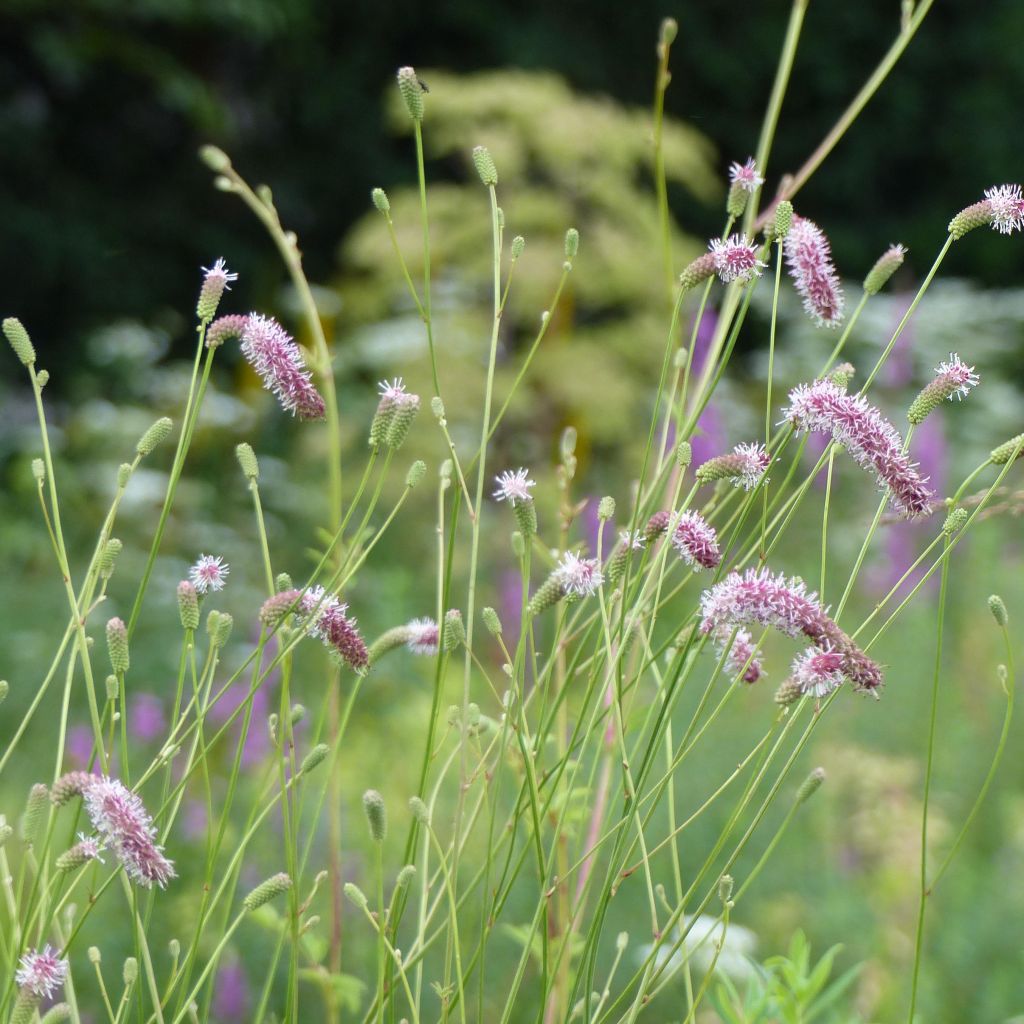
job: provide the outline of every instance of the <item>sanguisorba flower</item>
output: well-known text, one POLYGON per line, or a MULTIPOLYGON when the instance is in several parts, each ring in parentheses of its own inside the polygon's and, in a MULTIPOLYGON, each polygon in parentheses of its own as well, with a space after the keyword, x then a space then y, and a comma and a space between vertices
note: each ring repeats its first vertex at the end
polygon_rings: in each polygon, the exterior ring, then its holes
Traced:
POLYGON ((322 586, 311 587, 302 597, 297 610, 306 621, 308 632, 319 639, 330 649, 337 653, 341 659, 358 672, 365 670, 369 662, 368 649, 358 630, 356 620, 347 615, 348 606, 340 601, 335 595, 326 593, 322 586))
POLYGON ((725 239, 713 239, 709 244, 709 249, 713 259, 715 271, 721 280, 726 283, 735 281, 748 282, 760 276, 766 264, 758 258, 758 250, 745 235, 734 234, 725 239))
POLYGON ((730 184, 753 194, 766 180, 759 174, 755 159, 750 156, 743 166, 736 161, 729 166, 730 184))
POLYGON ((827 648, 812 647, 797 655, 792 665, 791 674, 793 681, 799 686, 802 693, 820 698, 828 695, 840 686, 844 680, 844 657, 841 652, 827 648))
POLYGON ((843 315, 844 297, 839 279, 833 266, 829 241, 819 227, 809 219, 794 215, 791 226, 783 245, 788 270, 803 301, 805 310, 819 326, 835 327, 840 323, 843 315))
POLYGON ((204 279, 197 304, 197 317, 204 323, 212 320, 216 313, 220 301, 225 290, 230 290, 229 283, 238 280, 238 274, 229 272, 223 258, 218 258, 211 268, 202 268, 204 272, 204 279))
POLYGON ((407 639, 405 641, 407 647, 412 653, 422 655, 433 655, 437 653, 439 640, 439 626, 432 618, 418 618, 409 622, 405 627, 407 639))
POLYGON ((749 570, 743 575, 733 572, 701 595, 702 616, 701 632, 717 636, 719 630, 754 625, 773 628, 792 638, 803 634, 822 650, 835 651, 842 656, 842 673, 861 691, 876 692, 882 684, 881 669, 860 650, 820 606, 814 594, 808 592, 802 580, 773 574, 767 569, 749 570))
POLYGON ((735 486, 747 491, 756 486, 771 463, 771 457, 763 445, 752 443, 742 443, 735 446, 732 453, 714 457, 704 463, 697 469, 696 478, 701 484, 723 479, 730 479, 735 486))
POLYGON ((596 592, 603 582, 603 575, 596 560, 583 558, 573 552, 565 552, 552 576, 562 588, 565 595, 588 596, 596 592))
POLYGON ((241 349, 247 360, 263 381, 264 388, 275 394, 284 409, 305 420, 322 418, 325 410, 324 401, 312 381, 312 374, 306 367, 301 353, 295 342, 275 319, 253 313, 249 315, 241 336, 241 349))
POLYGON ((520 468, 516 470, 506 470, 494 478, 498 485, 493 495, 496 500, 501 501, 507 500, 514 507, 517 503, 533 501, 530 489, 536 485, 534 480, 529 479, 529 471, 525 468, 520 468))
POLYGON ((197 593, 205 594, 211 591, 219 591, 224 588, 230 569, 229 564, 224 561, 222 556, 216 556, 201 554, 197 560, 190 568, 189 575, 191 583, 197 593))
POLYGON ((154 882, 162 887, 175 876, 174 864, 166 858, 161 847, 155 841, 156 831, 151 818, 138 795, 128 789, 119 781, 106 776, 96 777, 83 791, 83 803, 95 830, 99 833, 106 847, 111 850, 133 880, 145 887, 151 887, 154 882))
POLYGON ((1010 234, 1014 231, 1024 229, 1024 191, 1019 185, 1005 184, 985 189, 984 199, 960 211, 949 223, 948 230, 954 239, 960 239, 967 233, 977 227, 988 226, 1003 234, 1010 234))
POLYGON ((929 513, 934 495, 920 476, 904 450, 903 440, 894 426, 860 394, 851 395, 831 380, 818 380, 810 384, 800 384, 789 393, 789 405, 784 413, 798 431, 830 433, 834 441, 844 447, 861 467, 874 472, 882 489, 888 488, 892 502, 899 512, 909 518, 929 513))
POLYGON ((680 517, 672 533, 671 541, 682 559, 692 568, 715 568, 719 563, 721 558, 716 531, 696 511, 685 511, 680 517))
POLYGON ((726 657, 726 665, 734 672, 743 671, 742 681, 752 684, 758 681, 764 674, 760 661, 756 657, 757 650, 753 644, 750 632, 743 628, 732 628, 722 625, 714 631, 713 637, 720 652, 727 650, 726 657))
POLYGON ((15 976, 16 981, 22 989, 41 999, 50 997, 65 981, 69 965, 67 960, 59 957, 56 950, 47 943, 42 950, 29 949, 21 956, 15 976))
POLYGON ((922 389, 908 410, 908 421, 915 425, 921 423, 943 400, 956 398, 961 401, 979 382, 979 378, 972 367, 966 365, 957 354, 951 353, 948 361, 941 362, 935 369, 936 377, 922 389))
POLYGON ((380 392, 377 410, 372 421, 368 441, 374 449, 384 446, 394 450, 400 448, 407 435, 420 406, 420 397, 407 391, 402 377, 397 377, 391 380, 382 380, 378 385, 380 392))

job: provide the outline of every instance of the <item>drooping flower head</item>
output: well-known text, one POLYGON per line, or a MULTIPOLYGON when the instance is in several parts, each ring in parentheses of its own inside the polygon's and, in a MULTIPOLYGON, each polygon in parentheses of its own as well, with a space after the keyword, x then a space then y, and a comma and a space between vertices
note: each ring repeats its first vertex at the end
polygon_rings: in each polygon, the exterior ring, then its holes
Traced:
POLYGON ((47 943, 42 950, 29 949, 21 956, 15 977, 19 986, 40 999, 50 997, 65 981, 69 965, 67 960, 59 957, 56 950, 47 943))
POLYGON ((156 831, 151 818, 138 795, 128 789, 117 780, 105 776, 96 778, 83 792, 83 803, 94 828, 99 834, 107 848, 111 850, 133 880, 145 887, 151 887, 154 882, 162 887, 176 875, 172 862, 166 858, 161 847, 155 841, 156 831))
POLYGON ((603 576, 596 560, 582 558, 573 552, 565 552, 552 576, 562 588, 564 593, 580 596, 588 596, 596 592, 603 582, 603 576))
POLYGON ((529 489, 535 486, 535 481, 529 479, 529 471, 525 468, 520 468, 516 470, 506 470, 494 478, 498 486, 493 495, 496 500, 501 501, 508 500, 514 508, 517 503, 532 501, 533 499, 529 489))
POLYGON ((409 622, 405 628, 407 637, 406 646, 412 653, 422 655, 435 655, 438 649, 439 637, 439 629, 437 623, 431 618, 418 618, 409 622))
POLYGON ((734 281, 748 282, 760 276, 766 264, 758 258, 758 250, 745 235, 734 234, 726 239, 713 239, 709 244, 709 250, 713 258, 715 270, 721 280, 726 283, 734 281))
POLYGON ((956 398, 961 401, 979 382, 979 378, 972 367, 965 364, 956 353, 951 353, 948 361, 943 361, 935 369, 936 376, 917 396, 908 411, 908 421, 915 425, 922 422, 943 400, 956 398))
POLYGON ((696 511, 687 511, 682 514, 672 534, 672 543, 683 560, 692 568, 714 568, 719 564, 721 557, 715 530, 696 511))
POLYGON ((760 175, 754 157, 749 157, 743 166, 734 161, 730 166, 729 171, 730 184, 744 190, 749 193, 755 192, 764 182, 764 178, 760 175))
POLYGON ((230 569, 229 564, 224 561, 222 556, 216 556, 201 554, 189 571, 190 582, 198 594, 205 594, 211 591, 219 591, 224 588, 230 569))
POLYGON ((263 381, 264 388, 274 393, 284 409, 304 420, 322 418, 325 410, 324 401, 312 381, 312 374, 306 367, 301 353, 295 342, 275 319, 253 313, 249 315, 242 337, 241 349, 247 360, 263 381))
POLYGON ((735 486, 747 491, 756 486, 771 463, 771 457, 763 445, 752 443, 742 443, 735 446, 732 453, 712 458, 701 465, 696 472, 696 479, 701 483, 706 483, 721 479, 730 479, 735 486))
POLYGON ((892 502, 899 512, 909 518, 930 513, 933 493, 920 476, 904 450, 903 440, 893 425, 860 394, 851 395, 831 380, 818 380, 810 384, 800 384, 789 393, 790 404, 784 413, 798 431, 830 433, 834 441, 844 447, 861 467, 874 472, 881 487, 889 489, 892 502))
POLYGON ((827 648, 812 647, 797 655, 792 665, 791 674, 803 694, 810 695, 820 698, 827 696, 841 685, 844 680, 844 656, 840 652, 827 648))
POLYGON ((784 251, 788 270, 803 301, 805 310, 819 326, 834 327, 842 321, 844 297, 832 260, 829 241, 819 227, 809 219, 794 215, 790 229, 784 241, 784 251))
POLYGON ((322 641, 326 646, 334 651, 349 665, 358 672, 365 670, 369 662, 368 649, 357 628, 356 620, 347 616, 347 604, 342 603, 335 595, 326 593, 323 587, 317 586, 309 589, 303 596, 299 604, 299 612, 305 620, 308 632, 322 641))

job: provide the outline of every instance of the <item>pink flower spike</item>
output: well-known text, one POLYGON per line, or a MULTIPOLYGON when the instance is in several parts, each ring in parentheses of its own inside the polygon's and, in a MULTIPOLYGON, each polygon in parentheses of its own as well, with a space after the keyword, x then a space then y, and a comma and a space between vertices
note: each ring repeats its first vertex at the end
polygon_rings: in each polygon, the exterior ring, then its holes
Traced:
POLYGON ((726 239, 713 239, 709 244, 709 250, 713 258, 716 273, 723 282, 728 283, 733 281, 748 282, 760 276, 766 264, 757 258, 758 250, 746 236, 735 234, 726 239))
POLYGON ((532 499, 529 489, 535 486, 535 481, 529 479, 529 471, 523 467, 514 471, 508 470, 495 477, 498 486, 493 495, 496 500, 501 501, 508 500, 513 507, 519 502, 531 501, 532 499))
POLYGON ((406 394, 403 377, 397 377, 390 381, 384 380, 378 383, 381 398, 393 401, 406 394))
POLYGON ((210 591, 219 591, 224 588, 230 568, 221 556, 216 556, 201 554, 199 558, 189 571, 190 580, 196 591, 200 594, 205 594, 210 591))
POLYGON ((589 596, 596 592, 603 582, 603 575, 595 559, 583 559, 573 552, 565 552, 553 575, 565 593, 580 596, 589 596))
POLYGON ((202 268, 204 272, 204 282, 212 283, 218 285, 221 291, 225 290, 230 290, 229 282, 237 281, 239 275, 236 273, 229 272, 223 258, 218 258, 211 268, 202 268))
POLYGON ((930 513, 933 493, 919 475, 904 450, 903 440, 896 428, 861 395, 848 395, 839 385, 829 380, 818 380, 809 385, 801 384, 789 393, 790 406, 784 412, 797 431, 830 433, 834 441, 844 447, 861 467, 875 472, 880 487, 889 488, 891 500, 898 511, 909 519, 930 513))
POLYGON ((20 959, 18 969, 15 975, 16 982, 22 989, 41 999, 50 997, 65 981, 69 965, 67 960, 59 957, 56 950, 47 943, 41 951, 31 949, 26 951, 20 959))
POLYGON ((356 620, 347 616, 347 604, 342 604, 335 595, 326 593, 323 587, 318 586, 309 589, 300 601, 299 610, 302 616, 308 620, 306 627, 311 636, 315 636, 336 653, 351 667, 358 672, 364 671, 369 663, 368 649, 357 628, 356 620))
POLYGON ((435 655, 438 649, 439 637, 439 629, 437 623, 429 618, 417 618, 408 623, 406 627, 408 638, 405 645, 412 653, 422 655, 435 655))
POLYGON ((137 794, 129 790, 120 781, 104 776, 96 779, 83 793, 83 802, 93 826, 133 880, 148 889, 155 882, 162 887, 175 876, 173 864, 164 855, 161 847, 155 843, 156 830, 150 817, 137 794))
POLYGON ((941 362, 935 370, 937 383, 950 401, 954 396, 959 400, 963 400, 978 383, 980 379, 972 367, 967 366, 956 353, 950 353, 949 360, 941 362))
POLYGON ((803 299, 805 310, 819 326, 836 327, 842 320, 844 301, 841 285, 832 262, 830 245, 825 235, 815 223, 806 218, 794 216, 790 230, 784 241, 784 252, 789 272, 799 293, 803 299))
POLYGON ((984 194, 992 212, 992 228, 1004 234, 1010 234, 1017 230, 1024 228, 1024 197, 1021 186, 1006 184, 987 189, 984 194))
POLYGON ((684 562, 692 568, 714 568, 719 564, 721 557, 718 545, 716 532, 697 512, 687 511, 682 514, 672 534, 672 543, 679 553, 684 562))
POLYGON ((298 346, 275 319, 251 313, 242 334, 241 349, 246 358, 263 381, 264 388, 274 393, 285 410, 305 420, 323 418, 325 409, 324 401, 312 381, 312 374, 306 367, 298 346))
POLYGON ((793 680, 798 684, 804 694, 821 698, 827 696, 840 686, 844 680, 845 659, 843 654, 828 647, 822 648, 812 647, 799 654, 793 662, 791 672, 793 680))
POLYGON ((765 179, 759 174, 754 157, 749 157, 744 165, 740 165, 737 161, 731 164, 729 170, 730 183, 750 193, 754 192, 763 184, 765 179))

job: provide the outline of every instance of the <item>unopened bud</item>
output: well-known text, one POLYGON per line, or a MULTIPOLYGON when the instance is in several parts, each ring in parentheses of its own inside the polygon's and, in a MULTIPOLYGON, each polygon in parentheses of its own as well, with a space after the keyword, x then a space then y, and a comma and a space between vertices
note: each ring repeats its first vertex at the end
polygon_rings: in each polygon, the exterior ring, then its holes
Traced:
POLYGON ((41 1017, 40 1024, 60 1024, 71 1019, 72 1010, 70 1004, 66 1003, 58 1003, 53 1006, 41 1017))
POLYGON ((421 798, 415 796, 409 799, 409 807, 415 819, 422 824, 429 825, 430 821, 430 815, 428 807, 421 798))
POLYGON ((406 487, 410 489, 414 488, 421 482, 426 471, 426 465, 424 461, 420 460, 416 460, 410 467, 406 479, 406 487))
POLYGON ((988 606, 997 624, 1001 627, 1007 626, 1008 622, 1008 614, 1006 606, 1001 597, 997 595, 991 595, 988 599, 988 606))
POLYGON ((382 795, 374 789, 368 789, 363 796, 363 805, 367 820, 371 837, 376 842, 383 842, 387 832, 387 820, 385 804, 382 795))
POLYGON ((243 905, 250 913, 291 889, 292 885, 292 880, 288 874, 283 872, 274 875, 267 879, 251 890, 243 900, 243 905))
POLYGON ((19 360, 26 366, 34 365, 36 358, 36 354, 27 331, 18 318, 9 317, 3 320, 2 327, 3 332, 19 360))
POLYGON ((720 900, 723 905, 729 905, 730 903, 733 889, 734 881, 731 875, 725 874, 720 877, 718 885, 718 895, 720 900))
POLYGON ((318 766, 326 759, 330 752, 330 747, 326 744, 318 744, 307 754, 301 765, 300 770, 301 774, 307 774, 313 770, 318 766))
POLYGON ((676 454, 676 461, 678 468, 684 470, 689 467, 692 461, 692 445, 687 441, 681 441, 677 447, 676 454))
POLYGON ((137 959, 133 957, 129 957, 124 962, 122 975, 125 986, 130 986, 137 980, 138 974, 138 963, 137 959))
POLYGON ((445 407, 442 399, 438 396, 434 396, 431 400, 431 410, 433 415, 439 420, 443 420, 445 417, 445 407))
POLYGON ((390 203, 386 193, 383 189, 378 187, 373 189, 371 193, 372 201, 378 211, 385 215, 390 212, 390 203))
POLYGON ((791 227, 794 212, 792 203, 788 200, 782 200, 776 205, 773 226, 773 239, 784 239, 788 234, 791 227))
POLYGON ((38 483, 41 484, 45 481, 45 464, 42 458, 34 458, 31 464, 31 468, 33 476, 38 483))
POLYGON ((574 259, 578 253, 579 241, 579 231, 575 228, 569 228, 566 233, 565 237, 564 250, 566 258, 570 260, 574 259))
POLYGON ((498 615, 493 607, 487 606, 482 611, 481 615, 486 628, 494 636, 499 636, 502 632, 502 626, 498 615))
POLYGON ((820 788, 826 777, 826 773, 823 767, 816 767, 808 776, 801 785, 796 796, 796 803, 801 804, 807 800, 820 788))
POLYGON ((117 538, 109 538, 101 550, 98 561, 98 571, 101 578, 107 580, 111 578, 114 571, 116 560, 123 548, 122 542, 117 538))
POLYGON ((904 262, 907 251, 902 245, 892 245, 877 261, 867 275, 863 283, 864 292, 868 295, 877 294, 904 262))
POLYGON ((395 890, 400 892, 407 888, 417 873, 416 866, 409 864, 402 867, 395 879, 395 890))
POLYGON ((198 596, 194 586, 190 581, 184 580, 177 585, 177 598, 180 621, 183 628, 187 630, 196 630, 199 626, 200 616, 198 596))
POLYGON ((233 618, 229 613, 212 610, 208 616, 207 623, 207 631, 213 647, 217 649, 223 648, 227 643, 233 627, 233 618))
POLYGON ((525 247, 525 237, 518 235, 513 238, 511 245, 511 257, 513 261, 518 260, 523 254, 525 247))
POLYGON ((114 672, 119 675, 127 672, 130 664, 128 644, 127 629, 122 619, 116 617, 109 620, 106 626, 106 634, 109 658, 114 672))
POLYGON ((36 382, 40 392, 47 385, 50 376, 48 371, 44 369, 37 371, 36 382))
POLYGON ((201 160, 212 170, 221 173, 225 172, 231 168, 231 161, 227 154, 219 148, 213 145, 205 145, 200 148, 199 153, 201 160))
POLYGON ((96 946, 89 946, 87 952, 87 956, 90 962, 94 964, 98 964, 101 963, 102 958, 100 949, 96 946))
POLYGON ((422 121, 424 114, 423 90, 414 68, 407 66, 399 69, 397 73, 398 88, 404 103, 411 118, 416 121, 422 121))
POLYGON ((354 906, 361 909, 366 908, 368 904, 367 898, 360 888, 352 882, 346 882, 343 888, 344 894, 354 906))
POLYGON ((283 572, 277 575, 275 579, 275 588, 277 592, 281 592, 293 589, 293 583, 290 574, 283 572))
POLYGON ((31 787, 25 809, 22 817, 20 830, 21 838, 27 845, 33 845, 38 835, 43 819, 47 813, 49 802, 49 792, 45 784, 37 783, 31 787))
POLYGON ((118 467, 117 480, 117 485, 119 489, 123 490, 127 485, 133 471, 133 467, 128 463, 123 463, 118 467))
POLYGON ((473 161, 481 181, 485 186, 494 187, 498 181, 498 175, 495 163, 488 149, 483 146, 476 146, 472 152, 473 161))
POLYGON ((598 507, 598 518, 602 521, 608 521, 615 517, 616 503, 614 498, 610 496, 601 497, 598 507))
POLYGON ((1015 437, 1005 442, 992 451, 990 455, 990 459, 993 464, 1000 465, 1004 465, 1017 458, 1024 452, 1024 434, 1020 434, 1015 437))
POLYGON ((237 460, 244 476, 251 481, 257 480, 259 476, 259 471, 258 460, 252 447, 248 443, 242 442, 236 446, 235 452, 237 460))
POLYGON ((450 609, 445 616, 443 626, 443 651, 448 652, 454 651, 466 643, 466 632, 461 613, 458 609, 450 609))
POLYGON ((115 700, 118 698, 120 691, 119 681, 115 675, 108 675, 105 680, 105 687, 106 695, 108 700, 115 700))
POLYGON ((139 455, 145 456, 149 454, 170 435, 173 425, 171 418, 163 417, 152 424, 137 442, 136 449, 139 455))
POLYGON ((969 514, 967 510, 963 508, 954 508, 946 518, 942 528, 944 533, 951 536, 959 532, 966 524, 969 518, 969 514))

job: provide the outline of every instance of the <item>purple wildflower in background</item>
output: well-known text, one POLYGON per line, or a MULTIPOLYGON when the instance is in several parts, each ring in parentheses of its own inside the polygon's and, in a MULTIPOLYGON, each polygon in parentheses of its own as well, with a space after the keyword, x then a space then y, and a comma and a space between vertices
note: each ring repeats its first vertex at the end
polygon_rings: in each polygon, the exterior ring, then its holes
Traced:
POLYGON ((138 795, 130 791, 120 782, 107 776, 97 777, 83 792, 83 802, 93 826, 133 880, 145 887, 150 887, 155 882, 162 887, 175 876, 173 865, 165 856, 155 841, 156 830, 138 795))
POLYGON ((842 654, 829 648, 809 648, 797 656, 793 663, 791 671, 793 680, 800 686, 802 693, 820 698, 827 696, 842 684, 844 677, 844 659, 842 654))
POLYGON ((224 588, 230 568, 221 556, 216 556, 201 554, 189 571, 190 580, 198 594, 205 594, 210 591, 219 591, 224 588))
POLYGON ((749 157, 744 165, 734 162, 730 165, 729 172, 730 183, 750 193, 754 192, 763 184, 765 179, 760 175, 754 157, 749 157))
POLYGON ((748 569, 744 575, 734 572, 702 594, 701 603, 703 618, 700 631, 713 636, 719 629, 753 625, 773 628, 792 638, 803 634, 820 648, 838 651, 842 655, 843 673, 861 691, 875 692, 882 684, 881 669, 860 650, 819 605, 815 594, 808 593, 802 580, 773 574, 767 569, 748 569))
POLYGON ((904 451, 903 440, 891 423, 861 395, 849 395, 835 383, 827 380, 819 380, 810 385, 800 384, 789 393, 790 404, 784 413, 798 431, 817 431, 831 433, 833 440, 844 447, 862 468, 874 471, 881 487, 889 489, 894 506, 909 519, 930 512, 933 493, 927 486, 904 451))
POLYGON ((406 627, 408 638, 405 645, 412 653, 422 655, 435 655, 438 649, 439 637, 439 625, 431 618, 418 618, 409 622, 406 627))
POLYGON ((21 956, 15 976, 16 981, 22 989, 41 999, 51 996, 65 981, 69 965, 67 960, 59 957, 56 950, 47 943, 42 950, 30 949, 21 956))
POLYGON ((163 703, 156 695, 145 692, 132 695, 129 707, 129 723, 131 734, 134 738, 142 742, 154 741, 164 733, 166 725, 163 703))
POLYGON ((582 558, 573 552, 566 552, 562 557, 556 570, 553 575, 565 593, 580 596, 590 596, 603 584, 603 576, 596 560, 582 558))
POLYGON ((744 235, 734 234, 726 239, 714 239, 708 244, 713 259, 715 271, 721 280, 726 283, 734 281, 748 282, 760 276, 766 264, 757 258, 758 248, 744 235))
POLYGON ((249 363, 263 380, 264 388, 274 393, 284 409, 305 420, 322 418, 325 410, 324 401, 312 381, 312 373, 307 370, 300 349, 280 324, 272 318, 251 313, 242 334, 241 349, 249 363))
POLYGON ((224 1022, 240 1022, 248 1019, 250 997, 248 981, 242 964, 235 960, 224 965, 218 970, 214 989, 213 1014, 216 1020, 224 1022))
POLYGON ((844 298, 841 285, 832 262, 830 245, 825 235, 815 223, 806 218, 794 216, 790 230, 784 241, 784 251, 788 270, 803 301, 805 310, 819 326, 833 327, 841 323, 844 305, 844 298))
POLYGON ((494 478, 498 486, 493 495, 496 500, 501 501, 508 500, 511 505, 515 506, 517 501, 522 502, 533 500, 529 489, 535 486, 535 481, 529 479, 529 471, 523 467, 513 471, 508 469, 494 478))
POLYGON ((721 557, 715 530, 696 511, 687 511, 682 514, 672 534, 672 543, 685 563, 692 568, 714 568, 719 564, 721 557))

